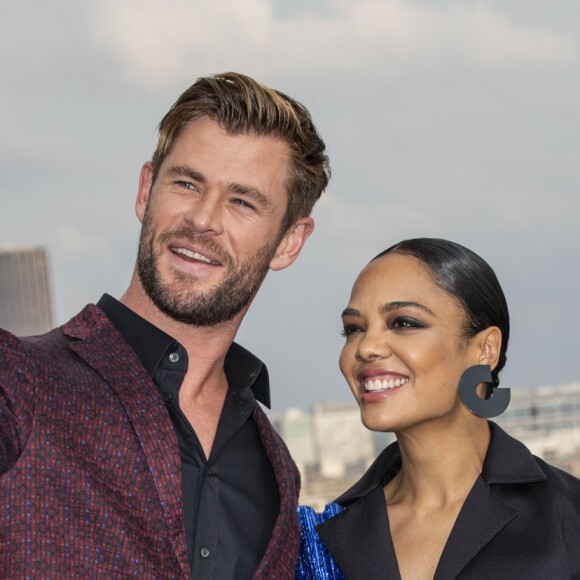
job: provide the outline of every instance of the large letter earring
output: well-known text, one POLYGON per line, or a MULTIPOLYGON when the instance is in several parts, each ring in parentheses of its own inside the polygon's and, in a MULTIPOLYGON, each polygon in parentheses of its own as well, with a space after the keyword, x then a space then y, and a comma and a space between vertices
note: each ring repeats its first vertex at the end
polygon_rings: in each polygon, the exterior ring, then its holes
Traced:
POLYGON ((504 412, 507 408, 509 404, 511 396, 511 392, 509 388, 500 388, 494 387, 491 389, 492 393, 490 399, 483 399, 479 397, 476 391, 477 387, 480 383, 486 383, 491 386, 492 380, 491 367, 488 365, 475 365, 466 369, 461 378, 459 384, 459 395, 465 407, 472 413, 480 417, 489 418, 497 416, 504 412))

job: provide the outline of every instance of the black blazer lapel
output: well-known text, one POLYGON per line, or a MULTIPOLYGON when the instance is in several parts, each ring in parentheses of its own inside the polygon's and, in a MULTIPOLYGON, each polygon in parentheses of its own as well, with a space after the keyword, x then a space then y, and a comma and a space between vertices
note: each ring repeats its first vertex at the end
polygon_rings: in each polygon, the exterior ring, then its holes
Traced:
POLYGON ((444 549, 434 576, 435 580, 447 580, 457 577, 469 562, 499 533, 518 515, 517 510, 503 503, 491 489, 480 475, 476 481, 462 508, 444 549))
POLYGON ((500 493, 494 491, 493 486, 497 484, 507 484, 516 485, 544 480, 546 477, 529 451, 523 444, 508 435, 494 423, 489 422, 491 437, 482 472, 476 481, 461 510, 444 550, 434 577, 439 580, 456 577, 465 567, 489 542, 518 516, 518 511, 501 500, 500 493))
POLYGON ((512 438, 493 422, 489 422, 491 438, 481 474, 477 479, 464 504, 446 545, 435 574, 437 580, 456 578, 465 567, 489 542, 518 516, 518 510, 504 503, 500 498, 501 491, 494 492, 494 486, 503 484, 516 485, 540 481, 547 478, 527 448, 520 442, 512 438))
POLYGON ((321 539, 345 575, 350 580, 401 579, 390 534, 383 489, 379 486, 332 518, 316 527, 321 539))

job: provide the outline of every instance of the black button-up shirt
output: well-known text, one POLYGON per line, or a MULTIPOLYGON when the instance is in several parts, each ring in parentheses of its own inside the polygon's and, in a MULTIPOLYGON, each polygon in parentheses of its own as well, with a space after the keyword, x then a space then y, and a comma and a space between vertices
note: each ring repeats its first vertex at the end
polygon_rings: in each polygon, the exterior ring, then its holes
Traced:
POLYGON ((187 548, 193 577, 206 579, 251 578, 264 554, 279 512, 279 493, 272 466, 266 455, 256 426, 251 417, 256 399, 269 406, 269 386, 267 370, 261 361, 234 342, 226 355, 224 367, 229 386, 210 456, 206 458, 195 432, 179 406, 179 390, 188 367, 187 351, 177 341, 105 293, 98 304, 133 349, 159 389, 165 401, 177 438, 182 468, 182 490, 187 548))

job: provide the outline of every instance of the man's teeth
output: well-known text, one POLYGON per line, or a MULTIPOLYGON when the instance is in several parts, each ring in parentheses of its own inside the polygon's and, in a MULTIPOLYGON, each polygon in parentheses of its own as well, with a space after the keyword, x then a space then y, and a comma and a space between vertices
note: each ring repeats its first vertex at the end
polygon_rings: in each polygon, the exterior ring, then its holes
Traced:
POLYGON ((215 265, 216 263, 211 260, 203 255, 185 248, 177 247, 179 248, 172 248, 173 252, 179 254, 183 255, 189 258, 215 265))
POLYGON ((368 380, 364 383, 364 387, 366 391, 380 391, 397 387, 401 386, 408 382, 409 378, 398 378, 396 379, 386 379, 378 380, 380 379, 372 380, 373 379, 368 380))

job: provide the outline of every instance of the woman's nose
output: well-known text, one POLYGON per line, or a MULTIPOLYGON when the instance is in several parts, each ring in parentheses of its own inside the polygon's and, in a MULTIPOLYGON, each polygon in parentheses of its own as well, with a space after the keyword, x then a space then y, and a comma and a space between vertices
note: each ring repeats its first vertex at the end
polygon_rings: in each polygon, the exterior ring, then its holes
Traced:
POLYGON ((385 358, 391 355, 392 353, 388 340, 384 332, 368 331, 368 329, 359 341, 356 356, 358 360, 368 361, 369 360, 375 360, 379 358, 385 358))

